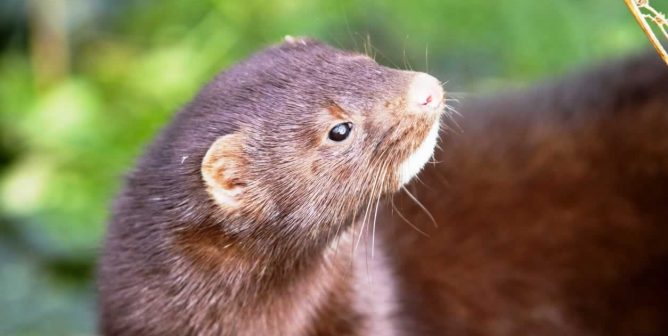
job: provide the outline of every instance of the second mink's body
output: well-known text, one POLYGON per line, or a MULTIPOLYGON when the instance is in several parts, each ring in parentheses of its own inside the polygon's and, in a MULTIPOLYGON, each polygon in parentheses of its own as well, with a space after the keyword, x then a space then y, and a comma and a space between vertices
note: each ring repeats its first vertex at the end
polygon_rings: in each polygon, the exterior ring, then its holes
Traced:
POLYGON ((458 130, 445 133, 441 151, 437 151, 434 165, 428 164, 417 182, 407 188, 432 214, 439 227, 435 229, 428 215, 406 195, 394 198, 395 208, 430 237, 425 237, 406 224, 389 205, 379 228, 389 228, 385 242, 391 242, 390 257, 395 263, 403 315, 415 317, 411 330, 420 335, 664 335, 668 329, 668 69, 653 52, 571 75, 564 79, 525 90, 476 99, 462 100, 458 130))

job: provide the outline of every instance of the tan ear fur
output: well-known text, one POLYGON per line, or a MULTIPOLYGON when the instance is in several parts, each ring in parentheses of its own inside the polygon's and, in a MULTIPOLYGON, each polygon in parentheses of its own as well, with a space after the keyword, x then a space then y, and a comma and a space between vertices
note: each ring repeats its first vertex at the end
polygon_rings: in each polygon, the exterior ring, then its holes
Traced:
POLYGON ((244 173, 247 162, 243 149, 245 138, 244 134, 240 132, 234 133, 222 136, 215 141, 208 150, 202 161, 201 169, 201 173, 207 189, 211 197, 226 210, 233 210, 239 207, 240 196, 246 186, 244 173))

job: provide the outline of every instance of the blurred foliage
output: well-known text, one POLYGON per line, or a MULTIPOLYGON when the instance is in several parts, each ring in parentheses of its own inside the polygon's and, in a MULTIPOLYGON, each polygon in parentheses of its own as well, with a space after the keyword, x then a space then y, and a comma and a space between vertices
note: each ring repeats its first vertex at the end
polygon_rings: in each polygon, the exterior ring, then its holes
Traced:
POLYGON ((92 273, 110 202, 120 186, 123 174, 151 137, 213 74, 268 44, 278 42, 285 34, 315 36, 337 46, 374 54, 379 62, 396 67, 426 70, 447 81, 447 89, 462 92, 480 92, 526 84, 537 79, 556 74, 580 64, 620 55, 647 44, 622 2, 561 0, 536 1, 440 0, 403 1, 301 0, 190 1, 174 0, 2 0, 0 8, 0 335, 83 335, 95 333, 95 309, 92 273))

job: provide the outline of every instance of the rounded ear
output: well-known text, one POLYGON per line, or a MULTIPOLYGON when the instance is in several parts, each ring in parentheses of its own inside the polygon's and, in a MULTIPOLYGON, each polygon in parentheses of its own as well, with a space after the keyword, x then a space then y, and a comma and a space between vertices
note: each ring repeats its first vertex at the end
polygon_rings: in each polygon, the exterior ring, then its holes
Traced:
POLYGON ((247 160, 243 151, 243 147, 245 139, 244 135, 240 132, 225 135, 219 138, 211 145, 203 159, 201 167, 201 173, 209 194, 221 206, 226 209, 236 209, 239 205, 239 197, 246 185, 245 180, 245 175, 247 160))

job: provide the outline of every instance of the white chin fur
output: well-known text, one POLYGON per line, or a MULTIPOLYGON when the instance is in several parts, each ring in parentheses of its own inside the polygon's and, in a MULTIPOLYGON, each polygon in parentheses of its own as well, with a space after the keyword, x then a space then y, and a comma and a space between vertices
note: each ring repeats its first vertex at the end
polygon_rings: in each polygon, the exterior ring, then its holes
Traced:
POLYGON ((401 185, 405 185, 415 176, 421 171, 424 166, 433 155, 435 146, 437 142, 440 124, 438 120, 435 121, 426 137, 420 145, 399 167, 399 176, 401 185))

